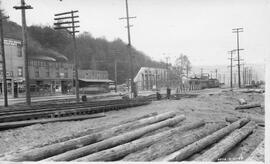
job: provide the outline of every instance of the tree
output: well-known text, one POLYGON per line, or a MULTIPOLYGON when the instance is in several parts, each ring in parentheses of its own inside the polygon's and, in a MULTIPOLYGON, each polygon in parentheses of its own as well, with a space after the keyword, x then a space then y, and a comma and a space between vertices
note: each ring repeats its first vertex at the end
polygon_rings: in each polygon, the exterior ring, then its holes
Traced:
POLYGON ((191 63, 186 55, 180 54, 180 56, 176 59, 175 63, 174 70, 176 74, 179 79, 181 84, 182 84, 182 79, 184 76, 188 76, 188 74, 191 70, 191 63))

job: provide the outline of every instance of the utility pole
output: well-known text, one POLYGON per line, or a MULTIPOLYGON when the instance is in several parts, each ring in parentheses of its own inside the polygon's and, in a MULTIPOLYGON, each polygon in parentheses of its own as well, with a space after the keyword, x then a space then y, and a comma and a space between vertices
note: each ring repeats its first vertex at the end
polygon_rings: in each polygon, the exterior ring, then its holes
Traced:
POLYGON ((167 78, 167 82, 165 83, 167 83, 167 87, 169 87, 168 80, 169 82, 169 61, 170 57, 168 56, 165 57, 166 61, 166 66, 167 76, 166 80, 167 78))
POLYGON ((132 25, 130 25, 130 19, 137 18, 135 17, 129 17, 129 11, 128 4, 128 0, 125 0, 126 10, 126 17, 118 18, 121 19, 125 19, 127 20, 127 24, 126 28, 127 28, 128 39, 128 43, 127 48, 128 46, 128 51, 130 58, 130 71, 131 87, 131 95, 132 93, 134 97, 137 97, 137 92, 135 86, 134 79, 133 81, 134 76, 133 65, 133 56, 131 50, 131 40, 130 31, 130 27, 132 27, 132 25))
POLYGON ((6 73, 6 64, 5 57, 4 40, 3 24, 3 20, 10 18, 8 17, 4 17, 2 13, 2 11, 0 8, 0 30, 1 44, 1 48, 2 64, 2 70, 3 80, 4 100, 4 106, 7 107, 8 105, 8 99, 7 90, 6 73))
POLYGON ((228 52, 229 54, 230 52, 231 57, 227 59, 231 60, 230 61, 230 83, 231 91, 233 87, 233 83, 232 80, 233 82, 232 77, 233 72, 232 74, 233 62, 233 50, 228 52))
POLYGON ((236 28, 231 30, 234 30, 231 32, 236 33, 237 33, 237 48, 238 62, 238 85, 240 89, 241 87, 241 82, 240 67, 240 56, 239 49, 240 51, 239 46, 239 32, 243 32, 243 28, 236 28))
POLYGON ((244 88, 245 84, 245 80, 244 67, 245 63, 240 64, 243 66, 242 69, 243 67, 242 72, 242 76, 243 82, 242 80, 243 86, 244 88))
POLYGON ((252 84, 253 78, 253 71, 251 66, 250 71, 250 84, 252 84))
POLYGON ((25 75, 26 93, 26 101, 27 105, 31 105, 30 85, 29 76, 28 66, 28 62, 27 45, 28 47, 27 40, 27 27, 26 23, 25 10, 28 9, 33 9, 33 7, 29 5, 26 5, 25 1, 23 0, 21 0, 21 6, 14 6, 13 8, 21 10, 22 22, 22 38, 23 40, 22 51, 24 55, 25 75))
POLYGON ((117 64, 118 62, 116 58, 114 60, 114 73, 115 87, 115 92, 117 92, 117 64))
POLYGON ((75 89, 76 101, 79 102, 80 102, 79 94, 79 90, 78 71, 78 63, 77 52, 76 33, 80 32, 75 29, 81 26, 75 25, 75 23, 79 23, 80 22, 74 19, 80 17, 73 14, 78 12, 77 10, 75 11, 71 10, 73 11, 68 12, 60 13, 53 15, 55 16, 54 20, 58 21, 57 22, 53 24, 55 25, 54 29, 57 30, 65 29, 66 30, 72 35, 73 41, 73 45, 74 47, 73 52, 75 76, 75 89), (64 25, 66 26, 61 26, 64 25))

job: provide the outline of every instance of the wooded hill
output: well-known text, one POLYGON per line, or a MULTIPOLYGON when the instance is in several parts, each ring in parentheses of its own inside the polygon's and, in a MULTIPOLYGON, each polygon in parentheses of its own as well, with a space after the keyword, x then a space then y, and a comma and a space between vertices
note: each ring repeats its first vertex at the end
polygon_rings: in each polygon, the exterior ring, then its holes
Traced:
MULTIPOLYGON (((114 61, 116 60, 118 64, 117 65, 118 83, 120 84, 124 82, 128 79, 129 69, 129 59, 128 52, 126 44, 120 39, 116 39, 113 41, 108 41, 104 38, 94 38, 89 32, 85 32, 77 35, 77 45, 78 49, 77 53, 79 61, 79 69, 93 69, 104 70, 108 71, 109 75, 109 79, 114 80, 114 61)), ((28 32, 28 52, 29 56, 48 56, 56 58, 59 61, 64 60, 65 56, 70 62, 73 62, 73 44, 71 36, 67 31, 63 30, 59 31, 59 30, 55 31, 52 27, 39 25, 35 25, 27 28, 28 32)), ((153 67, 166 68, 166 63, 153 61, 150 57, 146 55, 142 52, 132 48, 134 71, 134 77, 141 67, 153 67)), ((8 38, 21 39, 21 26, 14 22, 8 20, 4 22, 4 35, 8 38)))

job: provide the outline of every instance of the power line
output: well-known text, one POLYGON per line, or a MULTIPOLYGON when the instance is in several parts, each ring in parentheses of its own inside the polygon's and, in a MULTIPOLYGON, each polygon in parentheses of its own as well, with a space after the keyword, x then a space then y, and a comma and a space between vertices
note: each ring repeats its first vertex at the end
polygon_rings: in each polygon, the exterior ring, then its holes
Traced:
POLYGON ((23 0, 21 0, 21 6, 14 6, 13 8, 21 10, 22 22, 22 37, 23 43, 22 48, 25 59, 24 58, 25 75, 26 93, 26 101, 27 105, 31 105, 31 99, 30 88, 29 77, 28 62, 27 45, 28 47, 27 40, 27 28, 26 23, 25 10, 28 9, 33 9, 33 7, 29 5, 26 5, 25 1, 23 0))
POLYGON ((234 28, 236 29, 232 29, 232 32, 237 34, 237 47, 236 51, 237 49, 238 61, 238 85, 240 89, 241 87, 241 82, 240 67, 240 55, 239 50, 240 52, 239 45, 239 32, 243 32, 243 28, 234 28))
POLYGON ((131 87, 131 95, 132 93, 134 97, 137 97, 137 92, 135 86, 134 79, 133 81, 134 76, 133 63, 133 56, 131 52, 131 40, 130 31, 130 27, 132 27, 132 25, 130 25, 130 19, 137 18, 135 17, 130 17, 129 15, 128 0, 125 0, 126 12, 126 17, 119 18, 120 20, 122 19, 126 19, 127 21, 127 25, 126 25, 128 37, 128 43, 127 48, 128 46, 128 51, 130 58, 130 71, 131 87))
POLYGON ((233 85, 232 79, 232 75, 233 61, 233 50, 227 52, 230 53, 231 57, 227 59, 231 60, 230 61, 230 87, 232 91, 233 85))
POLYGON ((54 20, 59 21, 53 24, 55 25, 54 29, 58 30, 62 29, 66 29, 72 36, 73 40, 73 44, 74 48, 73 52, 75 76, 75 89, 76 101, 78 102, 80 101, 79 94, 79 88, 78 71, 78 63, 77 52, 76 33, 80 32, 75 29, 81 26, 77 25, 75 25, 75 23, 79 23, 79 21, 74 19, 80 17, 73 14, 78 13, 78 10, 73 11, 73 10, 69 12, 60 13, 53 15, 55 16, 54 20), (64 20, 63 21, 63 22, 60 21, 64 20), (63 25, 65 26, 62 26, 63 25))

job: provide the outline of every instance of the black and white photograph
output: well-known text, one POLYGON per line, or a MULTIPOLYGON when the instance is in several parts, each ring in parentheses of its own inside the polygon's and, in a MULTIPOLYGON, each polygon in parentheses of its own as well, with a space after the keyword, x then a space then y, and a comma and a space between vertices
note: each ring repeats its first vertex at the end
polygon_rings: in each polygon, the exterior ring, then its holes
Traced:
POLYGON ((0 163, 21 162, 57 163, 98 162, 240 162, 251 162, 270 163, 269 122, 269 109, 270 97, 269 93, 270 67, 270 0, 75 0, 0 0, 0 163))

